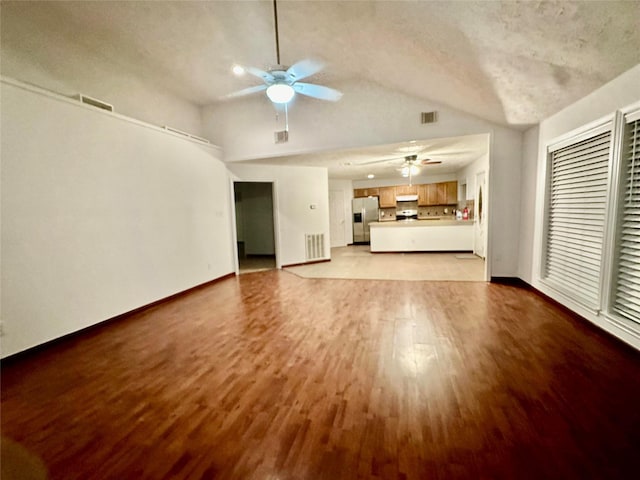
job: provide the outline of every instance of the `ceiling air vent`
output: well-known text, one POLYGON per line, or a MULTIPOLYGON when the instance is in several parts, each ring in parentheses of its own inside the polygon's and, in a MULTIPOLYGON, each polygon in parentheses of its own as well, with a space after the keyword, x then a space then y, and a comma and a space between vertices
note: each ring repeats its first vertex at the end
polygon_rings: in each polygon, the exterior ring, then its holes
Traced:
POLYGON ((82 94, 78 94, 73 97, 78 100, 82 103, 88 105, 112 112, 114 111, 113 105, 107 103, 97 99, 82 94))
POLYGON ((289 132, 287 130, 279 131, 274 132, 274 139, 276 144, 289 142, 288 141, 288 133, 289 132))
POLYGON ((422 112, 421 115, 421 123, 424 124, 435 123, 437 120, 437 114, 436 110, 431 112, 422 112))

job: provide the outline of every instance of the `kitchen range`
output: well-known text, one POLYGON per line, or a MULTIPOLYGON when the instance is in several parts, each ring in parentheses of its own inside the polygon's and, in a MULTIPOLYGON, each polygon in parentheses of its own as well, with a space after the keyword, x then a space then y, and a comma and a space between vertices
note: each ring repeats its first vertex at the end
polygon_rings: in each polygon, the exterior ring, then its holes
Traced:
POLYGON ((418 195, 400 195, 396 197, 396 220, 418 220, 418 195))

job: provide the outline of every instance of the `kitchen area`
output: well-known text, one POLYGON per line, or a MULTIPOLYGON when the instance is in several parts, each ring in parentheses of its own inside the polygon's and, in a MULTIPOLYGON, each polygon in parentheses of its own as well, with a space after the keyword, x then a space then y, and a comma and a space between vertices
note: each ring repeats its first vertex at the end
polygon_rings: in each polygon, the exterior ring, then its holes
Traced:
MULTIPOLYGON (((458 180, 433 183, 394 185, 354 189, 352 203, 354 244, 370 244, 370 252, 474 252, 474 200, 466 198, 464 191, 459 201, 459 191, 458 180)), ((466 190, 466 185, 461 187, 466 190)))

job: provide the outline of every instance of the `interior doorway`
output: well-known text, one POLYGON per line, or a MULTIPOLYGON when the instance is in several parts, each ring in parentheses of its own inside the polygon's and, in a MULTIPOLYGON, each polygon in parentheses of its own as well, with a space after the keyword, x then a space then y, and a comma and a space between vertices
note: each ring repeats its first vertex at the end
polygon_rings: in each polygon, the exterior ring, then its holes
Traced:
POLYGON ((277 264, 276 260, 273 197, 273 183, 267 182, 234 182, 234 198, 235 202, 237 251, 239 270, 240 274, 271 269, 275 269, 277 264))

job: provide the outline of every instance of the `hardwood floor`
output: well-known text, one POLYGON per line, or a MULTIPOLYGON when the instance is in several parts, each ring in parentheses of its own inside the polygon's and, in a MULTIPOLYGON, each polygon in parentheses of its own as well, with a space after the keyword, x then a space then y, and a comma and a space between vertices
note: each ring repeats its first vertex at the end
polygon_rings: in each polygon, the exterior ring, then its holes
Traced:
POLYGON ((53 479, 219 478, 224 479, 542 479, 631 478, 640 471, 640 354, 528 291, 511 286, 481 283, 305 279, 283 271, 267 271, 229 279, 54 345, 20 360, 5 362, 2 369, 2 433, 42 458, 53 479))

